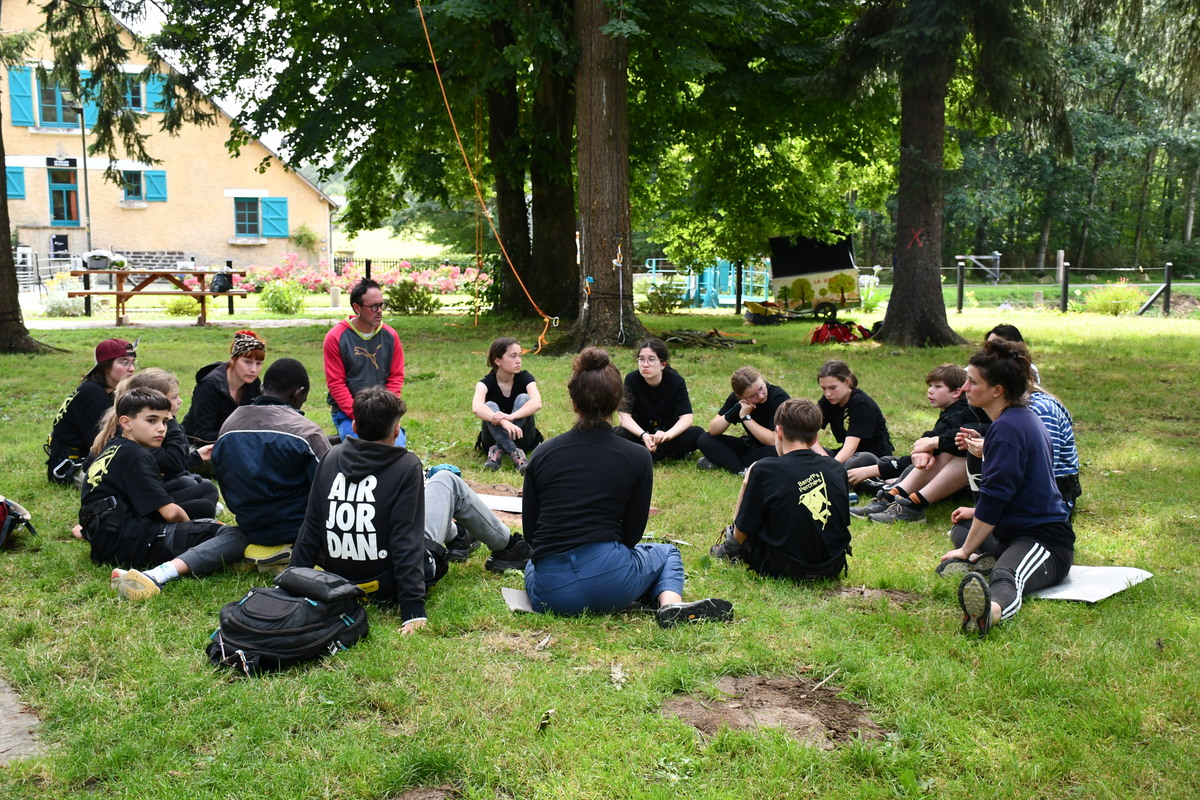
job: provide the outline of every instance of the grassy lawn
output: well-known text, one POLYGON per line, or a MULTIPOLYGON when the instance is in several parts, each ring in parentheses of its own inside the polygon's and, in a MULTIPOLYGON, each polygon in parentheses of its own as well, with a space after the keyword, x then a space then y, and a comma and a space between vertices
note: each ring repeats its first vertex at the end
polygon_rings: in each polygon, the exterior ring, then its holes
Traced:
MULTIPOLYGON (((335 659, 265 678, 244 681, 211 667, 202 652, 222 606, 266 578, 239 572, 176 582, 159 599, 139 605, 120 602, 82 544, 69 537, 78 496, 45 483, 42 446, 56 408, 89 365, 95 341, 130 330, 37 331, 64 352, 46 356, 2 356, 0 491, 29 506, 40 530, 0 556, 0 674, 42 718, 45 755, 0 768, 1 798, 391 798, 410 787, 450 783, 466 798, 871 798, 902 797, 1103 798, 1200 796, 1200 622, 1197 488, 1200 483, 1200 321, 990 311, 951 315, 951 323, 972 343, 998 321, 1017 323, 1030 343, 1044 382, 1072 410, 1083 465, 1076 562, 1139 566, 1156 577, 1095 606, 1035 600, 983 642, 959 635, 955 587, 932 572, 947 543, 950 507, 934 507, 927 525, 883 526, 856 519, 848 585, 904 592, 905 601, 837 596, 826 585, 803 586, 752 577, 742 567, 713 563, 706 551, 733 512, 737 479, 680 464, 657 467, 650 532, 682 541, 689 597, 724 596, 736 604, 737 624, 661 630, 645 615, 568 619, 508 614, 498 589, 522 584, 519 575, 487 573, 482 552, 452 570, 431 594, 429 628, 401 640, 397 616, 371 610, 371 637, 335 659), (772 731, 723 731, 708 739, 658 709, 678 691, 715 699, 720 676, 752 674, 826 678, 889 733, 822 751, 772 731), (610 680, 614 664, 628 677, 623 687, 610 680), (536 728, 547 709, 557 710, 545 731, 536 728)), ((817 397, 815 370, 828 357, 844 358, 884 411, 899 449, 932 424, 922 376, 938 362, 966 362, 974 347, 927 351, 876 344, 808 347, 809 322, 749 330, 727 315, 644 319, 652 331, 685 328, 746 332, 758 341, 732 350, 680 350, 673 353, 703 425, 726 395, 730 371, 748 362, 794 395, 817 397)), ((519 483, 512 469, 484 473, 468 404, 490 340, 511 333, 531 345, 542 326, 431 317, 390 319, 406 345, 409 440, 424 463, 457 463, 469 479, 519 483)), ((189 394, 195 369, 228 353, 229 329, 143 330, 140 365, 172 368, 189 394)), ((289 355, 305 362, 315 380, 307 413, 330 430, 320 359, 323 325, 265 330, 269 359, 289 355)), ((564 431, 572 419, 565 387, 571 359, 527 356, 547 403, 538 425, 548 436, 564 431)), ((634 369, 634 352, 617 353, 622 370, 634 369)))

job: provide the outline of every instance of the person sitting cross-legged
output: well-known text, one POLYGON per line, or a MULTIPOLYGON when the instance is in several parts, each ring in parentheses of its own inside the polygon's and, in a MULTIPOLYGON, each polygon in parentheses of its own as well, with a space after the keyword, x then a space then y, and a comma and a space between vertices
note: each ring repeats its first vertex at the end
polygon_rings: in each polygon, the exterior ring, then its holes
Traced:
POLYGON ((303 364, 294 358, 279 358, 263 373, 262 392, 251 404, 237 407, 222 425, 210 458, 224 498, 248 539, 247 562, 269 569, 286 567, 291 555, 291 547, 304 521, 310 488, 319 462, 330 450, 329 439, 322 427, 301 412, 310 390, 310 378, 303 364))
POLYGON ((710 551, 714 556, 732 561, 742 560, 755 572, 765 576, 810 579, 835 576, 846 568, 845 556, 850 554, 849 503, 846 470, 835 460, 812 449, 825 418, 816 404, 806 399, 788 399, 778 408, 774 419, 777 456, 760 459, 747 469, 737 504, 735 522, 726 528, 721 540, 710 551))
POLYGON ((361 586, 377 604, 398 606, 402 617, 402 634, 410 634, 426 625, 425 598, 429 590, 446 572, 446 543, 455 527, 451 520, 456 515, 468 532, 493 549, 491 570, 523 566, 530 553, 520 534, 510 534, 450 471, 437 472, 430 481, 433 490, 426 490, 421 461, 404 447, 395 446, 406 404, 383 386, 369 386, 354 395, 353 412, 354 436, 333 448, 320 464, 310 493, 305 518, 292 552, 291 566, 322 567, 361 586))

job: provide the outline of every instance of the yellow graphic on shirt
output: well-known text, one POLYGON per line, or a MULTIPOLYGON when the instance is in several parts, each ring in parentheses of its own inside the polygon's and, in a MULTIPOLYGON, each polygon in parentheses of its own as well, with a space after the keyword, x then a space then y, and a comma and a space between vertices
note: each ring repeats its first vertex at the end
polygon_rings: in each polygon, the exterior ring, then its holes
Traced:
POLYGON ((100 454, 92 464, 88 467, 86 482, 92 489, 96 488, 106 475, 109 465, 119 449, 119 445, 107 449, 100 454))
POLYGON ((364 357, 371 361, 376 370, 380 369, 377 360, 377 355, 380 348, 377 346, 374 351, 369 351, 365 348, 361 346, 355 346, 353 354, 356 356, 364 357))
POLYGON ((831 515, 831 509, 825 477, 822 473, 816 473, 797 483, 799 494, 799 504, 806 507, 815 521, 823 527, 831 515))
POLYGON ((78 393, 78 388, 68 394, 60 406, 53 420, 52 426, 57 426, 65 416, 72 401, 78 393))

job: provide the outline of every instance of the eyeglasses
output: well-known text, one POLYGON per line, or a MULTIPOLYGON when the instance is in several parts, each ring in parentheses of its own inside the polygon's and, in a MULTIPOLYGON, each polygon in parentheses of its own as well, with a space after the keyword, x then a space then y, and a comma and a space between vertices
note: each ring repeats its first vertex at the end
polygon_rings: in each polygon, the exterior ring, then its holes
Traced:
POLYGON ((644 357, 639 355, 636 360, 640 364, 652 365, 660 362, 660 359, 654 356, 644 357))
POLYGON ((128 357, 115 359, 115 364, 123 368, 136 367, 137 363, 136 358, 128 357))
POLYGON ((377 313, 387 310, 388 306, 387 302, 382 302, 375 304, 361 306, 365 309, 367 309, 377 313))

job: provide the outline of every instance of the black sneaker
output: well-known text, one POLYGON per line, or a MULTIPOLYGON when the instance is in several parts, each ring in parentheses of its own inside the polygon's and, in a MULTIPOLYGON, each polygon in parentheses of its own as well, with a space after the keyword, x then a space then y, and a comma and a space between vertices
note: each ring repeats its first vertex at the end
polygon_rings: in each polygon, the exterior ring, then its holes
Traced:
POLYGON ((875 479, 866 479, 859 483, 860 494, 876 496, 879 492, 884 491, 888 488, 886 482, 881 479, 873 478, 875 479))
POLYGON ((991 595, 988 580, 979 572, 968 572, 963 578, 958 590, 959 603, 964 613, 961 631, 965 634, 977 633, 981 637, 985 636, 990 630, 993 624, 991 595))
POLYGON ((850 514, 857 517, 867 517, 872 514, 880 513, 886 510, 894 500, 896 496, 892 495, 887 490, 879 490, 875 496, 867 505, 850 508, 850 514))
POLYGON ((926 522, 924 511, 909 499, 900 496, 883 511, 866 516, 870 521, 888 524, 899 522, 907 522, 922 523, 926 522))
POLYGON ((728 601, 716 598, 710 598, 689 603, 680 603, 664 605, 658 608, 656 612, 656 620, 660 627, 669 628, 679 624, 709 621, 720 622, 733 622, 733 605, 728 601))
POLYGON ((468 560, 473 552, 480 547, 480 542, 473 537, 462 525, 455 520, 454 524, 457 531, 457 536, 446 544, 446 559, 451 562, 464 562, 468 560))
POLYGON ((485 568, 491 571, 502 573, 508 570, 524 571, 531 555, 531 549, 520 533, 513 533, 507 546, 502 550, 493 552, 485 562, 485 568))
POLYGON ((701 470, 718 470, 720 467, 707 458, 702 456, 696 463, 696 467, 701 470))

